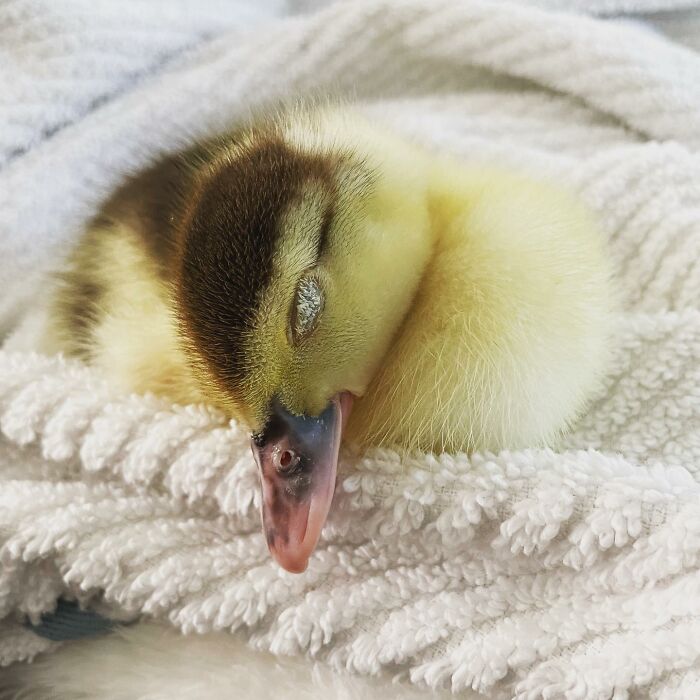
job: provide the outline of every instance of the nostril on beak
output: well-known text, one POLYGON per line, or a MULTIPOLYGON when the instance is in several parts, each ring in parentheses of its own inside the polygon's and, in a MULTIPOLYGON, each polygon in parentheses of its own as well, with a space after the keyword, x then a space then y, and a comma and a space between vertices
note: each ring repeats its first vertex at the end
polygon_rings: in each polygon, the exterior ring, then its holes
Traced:
POLYGON ((274 456, 274 463, 276 470, 280 473, 287 473, 293 470, 299 462, 299 457, 292 449, 278 450, 274 456))

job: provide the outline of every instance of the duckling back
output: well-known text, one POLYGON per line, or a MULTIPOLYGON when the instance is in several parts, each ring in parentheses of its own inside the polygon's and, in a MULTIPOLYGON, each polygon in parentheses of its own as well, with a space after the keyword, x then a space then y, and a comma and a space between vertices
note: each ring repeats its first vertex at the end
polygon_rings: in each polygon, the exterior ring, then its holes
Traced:
POLYGON ((579 201, 552 185, 499 169, 471 170, 451 161, 432 162, 428 202, 436 246, 418 292, 377 377, 355 411, 348 431, 359 442, 440 451, 496 450, 549 445, 576 419, 598 387, 608 361, 613 293, 609 266, 601 234, 579 201))

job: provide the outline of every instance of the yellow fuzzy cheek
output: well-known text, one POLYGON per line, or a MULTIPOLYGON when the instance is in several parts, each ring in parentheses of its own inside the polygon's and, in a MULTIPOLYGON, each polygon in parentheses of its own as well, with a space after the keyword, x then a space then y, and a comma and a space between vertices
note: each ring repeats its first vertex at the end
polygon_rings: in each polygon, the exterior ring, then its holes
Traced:
MULTIPOLYGON (((127 226, 92 230, 76 253, 73 262, 75 272, 101 290, 96 303, 96 322, 90 329, 89 339, 71 337, 70 319, 56 318, 54 337, 59 343, 58 349, 81 349, 86 342, 89 360, 116 386, 125 391, 158 393, 182 403, 201 402, 204 398, 200 383, 194 377, 181 346, 176 323, 167 296, 167 290, 135 234, 127 226)), ((71 289, 62 290, 64 303, 70 300, 71 289)))

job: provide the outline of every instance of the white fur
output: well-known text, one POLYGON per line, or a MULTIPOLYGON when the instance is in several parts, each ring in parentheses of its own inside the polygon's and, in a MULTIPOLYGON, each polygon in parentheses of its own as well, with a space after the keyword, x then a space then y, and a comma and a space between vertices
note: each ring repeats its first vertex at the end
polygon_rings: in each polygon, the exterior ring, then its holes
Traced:
POLYGON ((66 644, 53 654, 41 657, 32 664, 18 666, 0 676, 0 700, 208 700, 373 700, 417 700, 421 698, 447 699, 452 694, 427 691, 392 681, 386 674, 378 679, 366 679, 345 673, 335 673, 323 664, 298 657, 279 657, 249 649, 239 637, 223 633, 184 636, 168 626, 154 623, 142 623, 129 627, 125 627, 111 635, 66 644))

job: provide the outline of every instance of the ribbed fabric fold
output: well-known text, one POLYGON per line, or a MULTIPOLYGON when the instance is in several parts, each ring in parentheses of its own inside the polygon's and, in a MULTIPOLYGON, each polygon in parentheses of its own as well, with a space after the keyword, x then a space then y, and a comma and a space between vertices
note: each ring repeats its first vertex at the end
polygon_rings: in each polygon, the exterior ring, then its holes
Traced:
MULTIPOLYGON (((91 69, 87 53, 100 49, 67 40, 59 45, 72 63, 85 59, 84 76, 63 87, 76 99, 42 97, 54 112, 28 130, 2 130, 20 112, 21 98, 0 106, 0 272, 3 289, 0 316, 5 323, 30 292, 33 273, 53 267, 108 188, 155 156, 244 117, 253 106, 294 93, 308 96, 329 90, 356 97, 359 109, 418 142, 468 161, 505 164, 560 181, 577 192, 594 211, 609 241, 621 300, 612 371, 596 399, 563 443, 554 449, 438 456, 375 449, 363 454, 345 448, 331 518, 307 572, 297 577, 280 571, 269 559, 259 525, 258 479, 245 433, 211 408, 172 406, 158 397, 119 395, 93 371, 77 363, 20 350, 21 333, 0 354, 0 664, 54 648, 20 625, 52 610, 60 597, 98 603, 121 617, 146 613, 187 631, 242 630, 253 646, 280 654, 307 654, 364 675, 388 668, 420 684, 522 699, 624 697, 635 692, 662 699, 694 697, 700 693, 700 482, 700 56, 635 26, 494 0, 343 3, 246 33, 213 30, 205 15, 185 42, 181 20, 140 66, 138 80, 103 74, 109 55, 91 69), (166 66, 158 56, 178 52, 166 66), (61 122, 60 106, 73 105, 61 122)), ((10 31, 10 51, 36 51, 21 30, 39 21, 16 11, 10 31)), ((112 26, 111 48, 128 39, 129 26, 120 20, 112 26)))

